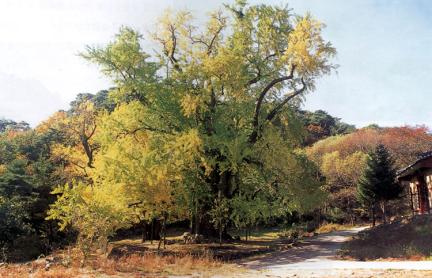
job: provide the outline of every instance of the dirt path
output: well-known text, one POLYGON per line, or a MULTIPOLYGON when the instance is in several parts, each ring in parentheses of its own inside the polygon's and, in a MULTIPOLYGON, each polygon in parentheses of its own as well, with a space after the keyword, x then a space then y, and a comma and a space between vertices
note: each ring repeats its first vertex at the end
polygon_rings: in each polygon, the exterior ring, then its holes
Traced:
POLYGON ((266 276, 289 277, 368 277, 380 275, 382 277, 392 277, 394 270, 397 270, 398 274, 404 274, 408 271, 411 277, 432 277, 432 261, 419 261, 415 262, 411 261, 392 262, 374 261, 370 262, 352 261, 343 261, 337 259, 337 252, 340 248, 343 242, 349 240, 357 233, 367 227, 362 227, 320 235, 315 237, 304 240, 299 246, 286 250, 272 253, 254 260, 242 263, 242 265, 254 270, 262 271, 266 276), (384 273, 393 273, 389 276, 384 273), (418 271, 420 276, 415 275, 418 271), (429 270, 427 273, 423 270, 429 270))

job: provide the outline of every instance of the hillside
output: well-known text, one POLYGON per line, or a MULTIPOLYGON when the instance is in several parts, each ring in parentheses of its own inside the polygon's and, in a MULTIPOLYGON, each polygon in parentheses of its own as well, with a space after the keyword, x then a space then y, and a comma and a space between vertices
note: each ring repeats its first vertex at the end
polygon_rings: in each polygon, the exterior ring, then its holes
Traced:
POLYGON ((382 225, 363 231, 353 240, 346 243, 342 248, 341 255, 348 258, 362 261, 367 260, 430 260, 430 250, 432 250, 432 218, 428 215, 423 216, 409 217, 395 221, 390 224, 382 225))

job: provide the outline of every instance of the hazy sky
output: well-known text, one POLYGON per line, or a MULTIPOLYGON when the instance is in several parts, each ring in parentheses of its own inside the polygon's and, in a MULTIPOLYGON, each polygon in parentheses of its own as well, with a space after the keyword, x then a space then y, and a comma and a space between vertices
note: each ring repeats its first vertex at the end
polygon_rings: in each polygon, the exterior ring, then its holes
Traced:
MULTIPOLYGON (((336 61, 340 66, 338 73, 322 79, 319 83, 315 92, 307 96, 305 107, 312 110, 323 109, 347 122, 362 126, 372 123, 383 125, 425 124, 432 127, 432 113, 429 95, 432 79, 427 78, 432 72, 432 1, 424 0, 292 0, 287 3, 298 13, 310 12, 326 24, 325 37, 332 42, 339 52, 336 61)), ((201 15, 227 1, 203 0, 157 0, 76 0, 72 1, 50 0, 41 1, 33 0, 0 0, 0 117, 29 121, 33 126, 55 111, 66 107, 77 93, 94 93, 109 86, 109 81, 100 74, 95 66, 89 64, 76 55, 87 45, 102 45, 110 40, 122 25, 129 25, 145 33, 151 29, 157 18, 165 8, 186 8, 201 15)), ((249 1, 253 3, 283 4, 288 1, 249 1)))

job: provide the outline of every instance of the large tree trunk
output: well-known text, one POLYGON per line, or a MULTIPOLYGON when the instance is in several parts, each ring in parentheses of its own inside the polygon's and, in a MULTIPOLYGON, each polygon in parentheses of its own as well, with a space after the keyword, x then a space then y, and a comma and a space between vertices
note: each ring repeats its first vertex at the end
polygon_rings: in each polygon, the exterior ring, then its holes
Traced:
POLYGON ((151 234, 150 241, 151 239, 151 244, 153 244, 154 236, 154 219, 152 219, 151 226, 151 234))
POLYGON ((385 201, 381 201, 381 204, 380 202, 383 218, 383 223, 386 224, 387 224, 386 206, 386 202, 385 201))
POLYGON ((144 243, 147 239, 147 222, 145 221, 143 221, 142 226, 143 230, 142 231, 142 243, 144 243))
POLYGON ((156 220, 157 219, 152 219, 151 222, 150 232, 148 235, 151 241, 151 244, 153 244, 153 240, 158 240, 160 239, 161 229, 161 222, 156 220))
POLYGON ((160 237, 158 245, 158 250, 160 250, 161 245, 163 242, 163 249, 167 248, 166 247, 166 228, 167 216, 165 213, 163 219, 162 223, 162 227, 160 235, 160 237))
POLYGON ((198 210, 198 206, 196 203, 195 207, 194 212, 191 218, 190 233, 193 234, 200 234, 200 230, 201 216, 199 211, 198 210))
POLYGON ((220 247, 222 244, 222 240, 223 230, 224 230, 221 225, 219 228, 219 243, 220 247))
MULTIPOLYGON (((216 165, 215 169, 213 169, 210 175, 206 176, 206 181, 209 185, 211 189, 213 195, 215 199, 221 194, 222 198, 231 199, 233 196, 235 184, 235 176, 229 171, 220 172, 219 167, 216 165)), ((221 235, 218 227, 216 227, 212 224, 211 220, 207 214, 203 214, 197 213, 196 220, 194 224, 195 229, 199 227, 199 232, 207 237, 211 237, 217 239, 221 236, 223 240, 231 240, 232 238, 228 233, 225 226, 223 229, 221 235)), ((212 208, 212 204, 206 204, 206 206, 202 208, 202 211, 208 211, 212 208)))

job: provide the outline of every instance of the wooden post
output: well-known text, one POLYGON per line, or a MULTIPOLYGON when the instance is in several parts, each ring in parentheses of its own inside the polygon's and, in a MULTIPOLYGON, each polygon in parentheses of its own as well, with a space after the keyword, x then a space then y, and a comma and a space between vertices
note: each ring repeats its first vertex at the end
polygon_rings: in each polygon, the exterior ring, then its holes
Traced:
POLYGON ((414 193, 413 193, 411 188, 411 184, 412 183, 408 184, 408 188, 410 197, 410 204, 412 212, 412 216, 416 215, 415 214, 414 204, 413 197, 414 193))
POLYGON ((420 213, 423 214, 427 212, 429 212, 430 208, 429 204, 429 200, 427 186, 425 180, 423 176, 419 175, 418 178, 418 187, 419 201, 420 213))

